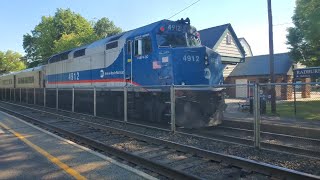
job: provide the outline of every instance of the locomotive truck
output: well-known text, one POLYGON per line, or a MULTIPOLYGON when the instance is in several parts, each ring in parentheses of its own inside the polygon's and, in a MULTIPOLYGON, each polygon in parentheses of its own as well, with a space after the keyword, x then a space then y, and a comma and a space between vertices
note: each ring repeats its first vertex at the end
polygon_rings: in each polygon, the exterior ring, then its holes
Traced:
MULTIPOLYGON (((21 87, 48 88, 62 88, 123 87, 142 87, 143 91, 132 91, 127 95, 131 102, 128 106, 128 116, 136 119, 160 122, 168 122, 168 114, 170 114, 170 105, 168 101, 170 93, 164 89, 169 85, 182 86, 192 86, 196 85, 211 86, 217 86, 223 82, 222 72, 223 68, 220 55, 207 47, 201 45, 199 34, 190 24, 189 18, 176 21, 162 20, 145 26, 96 41, 92 43, 56 54, 50 57, 44 66, 0 76, 1 88, 17 88, 21 87), (162 91, 153 91, 154 87, 163 88, 162 91)), ((214 125, 221 123, 225 105, 221 88, 212 88, 205 90, 198 91, 190 90, 176 90, 176 125, 189 128, 214 125)), ((123 112, 121 101, 115 96, 108 98, 98 98, 97 101, 109 101, 113 103, 101 108, 114 114, 123 112)), ((78 100, 85 107, 87 99, 84 92, 82 99, 78 100)))

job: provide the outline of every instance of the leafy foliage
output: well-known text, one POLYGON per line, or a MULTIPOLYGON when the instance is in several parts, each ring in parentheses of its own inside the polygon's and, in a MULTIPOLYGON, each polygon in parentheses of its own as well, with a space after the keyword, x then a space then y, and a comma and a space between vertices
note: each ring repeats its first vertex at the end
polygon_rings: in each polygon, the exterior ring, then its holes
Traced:
POLYGON ((121 32, 121 29, 115 26, 111 20, 110 22, 107 18, 103 18, 99 20, 93 25, 87 20, 79 14, 73 12, 69 9, 57 9, 57 10, 54 16, 43 16, 40 23, 31 31, 31 34, 28 33, 23 36, 23 46, 25 50, 26 54, 25 58, 29 64, 29 67, 35 66, 40 63, 45 63, 49 57, 56 53, 80 46, 94 41, 106 35, 110 35, 115 34, 121 32))
POLYGON ((63 34, 61 38, 59 40, 55 40, 54 43, 54 47, 53 52, 56 53, 64 51, 70 49, 80 46, 84 44, 87 44, 94 41, 98 39, 98 36, 93 33, 88 34, 86 33, 81 33, 79 34, 73 33, 69 34, 63 34))
POLYGON ((119 33, 122 32, 121 28, 115 26, 114 23, 107 18, 105 17, 102 18, 96 22, 94 26, 94 30, 96 34, 100 38, 111 36, 119 33))
POLYGON ((287 42, 290 46, 290 53, 294 60, 302 63, 308 66, 320 66, 320 0, 296 0, 296 8, 294 14, 292 18, 295 27, 290 28, 288 29, 287 42))
POLYGON ((9 72, 18 71, 26 68, 26 67, 22 59, 22 55, 16 52, 14 52, 10 50, 9 50, 5 52, 0 51, 0 74, 8 73, 9 72))

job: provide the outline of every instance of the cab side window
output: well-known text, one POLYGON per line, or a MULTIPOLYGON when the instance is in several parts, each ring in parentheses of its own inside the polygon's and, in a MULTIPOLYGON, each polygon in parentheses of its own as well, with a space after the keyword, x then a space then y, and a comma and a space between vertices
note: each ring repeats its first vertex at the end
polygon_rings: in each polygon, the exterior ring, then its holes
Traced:
POLYGON ((140 56, 148 54, 152 52, 152 43, 151 38, 150 36, 146 36, 140 39, 135 40, 134 43, 134 55, 136 56, 140 56))
POLYGON ((130 54, 131 54, 131 50, 132 44, 131 46, 132 42, 130 39, 128 42, 127 40, 127 53, 130 54))

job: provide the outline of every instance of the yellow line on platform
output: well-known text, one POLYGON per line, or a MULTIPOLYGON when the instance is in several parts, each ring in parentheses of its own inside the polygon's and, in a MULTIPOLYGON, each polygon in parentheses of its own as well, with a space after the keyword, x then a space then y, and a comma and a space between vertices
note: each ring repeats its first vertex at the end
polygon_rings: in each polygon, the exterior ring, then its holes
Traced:
POLYGON ((25 143, 44 156, 53 163, 60 167, 62 169, 67 173, 72 176, 76 179, 83 180, 87 179, 78 172, 62 162, 57 158, 53 156, 47 152, 45 150, 34 144, 28 140, 22 135, 18 133, 7 127, 7 126, 0 122, 0 126, 14 134, 17 137, 25 143))

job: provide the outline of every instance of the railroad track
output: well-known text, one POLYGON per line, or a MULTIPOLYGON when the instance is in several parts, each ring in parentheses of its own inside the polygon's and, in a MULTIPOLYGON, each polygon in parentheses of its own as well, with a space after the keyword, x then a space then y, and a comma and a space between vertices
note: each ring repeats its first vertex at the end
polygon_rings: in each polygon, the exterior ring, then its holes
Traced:
POLYGON ((318 179, 320 177, 284 168, 233 156, 216 153, 189 146, 152 137, 119 129, 105 125, 86 121, 27 107, 4 103, 0 103, 0 109, 11 114, 55 132, 91 147, 115 156, 152 171, 160 174, 169 178, 178 179, 224 179, 228 178, 257 179, 263 178, 296 179, 318 179))
MULTIPOLYGON (((291 135, 268 132, 261 131, 260 135, 261 137, 261 148, 271 150, 273 150, 290 153, 298 155, 311 157, 320 159, 320 139, 317 139, 305 137, 300 137, 291 135)), ((190 134, 190 133, 201 136, 207 138, 212 138, 217 139, 228 142, 232 142, 250 146, 253 146, 254 133, 253 130, 233 127, 223 126, 216 127, 209 127, 190 131, 183 131, 190 134)))
MULTIPOLYGON (((266 132, 268 132, 278 134, 284 134, 298 137, 302 137, 314 139, 319 139, 320 129, 320 127, 316 128, 309 127, 305 126, 297 125, 291 123, 285 122, 287 123, 265 121, 263 120, 261 124, 261 131, 266 132)), ((246 120, 225 119, 223 123, 225 124, 222 124, 226 127, 240 128, 242 129, 253 130, 253 121, 247 120, 246 120)))
MULTIPOLYGON (((260 135, 262 140, 261 146, 264 148, 290 152, 296 154, 301 155, 305 155, 320 158, 320 140, 319 136, 320 132, 320 128, 302 127, 298 127, 294 125, 288 123, 274 122, 263 122, 260 127, 261 131, 260 135)), ((248 121, 234 120, 225 120, 223 126, 220 128, 224 128, 227 132, 229 130, 229 134, 233 134, 230 131, 235 131, 247 133, 246 134, 247 139, 253 139, 253 122, 248 121)))

